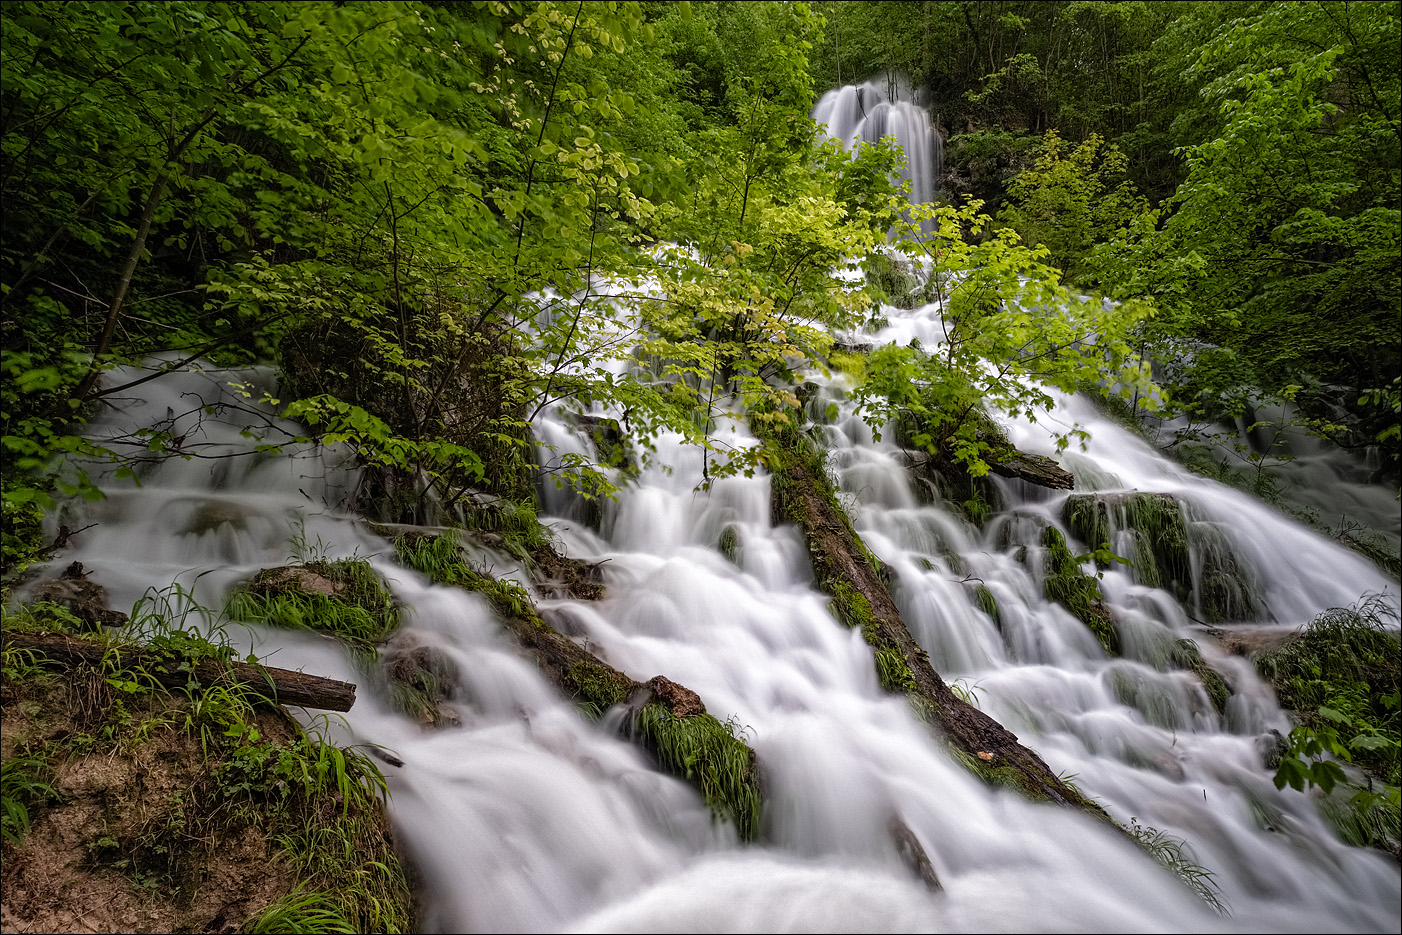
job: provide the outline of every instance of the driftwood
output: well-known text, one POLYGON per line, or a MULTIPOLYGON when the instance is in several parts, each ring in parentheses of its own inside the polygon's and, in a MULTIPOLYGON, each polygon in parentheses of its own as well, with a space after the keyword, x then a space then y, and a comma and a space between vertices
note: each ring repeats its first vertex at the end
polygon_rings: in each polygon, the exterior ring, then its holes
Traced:
POLYGON ((774 523, 795 522, 803 532, 818 586, 834 597, 837 612, 850 626, 859 627, 874 649, 879 673, 888 690, 908 692, 936 733, 961 752, 988 777, 1011 782, 1034 798, 1047 799, 1106 818, 1105 811, 1062 782, 1035 752, 1019 743, 1015 736, 982 711, 956 697, 933 668, 927 655, 910 633, 872 559, 840 509, 810 442, 789 426, 776 431, 756 425, 756 434, 770 446, 774 523))
POLYGON ((1022 452, 1016 449, 1008 449, 1004 451, 995 451, 992 457, 985 457, 992 473, 1008 478, 1016 478, 1040 486, 1055 489, 1074 489, 1074 475, 1062 469, 1052 458, 1022 452))
POLYGON ((270 702, 342 712, 349 711, 355 700, 356 685, 350 683, 288 670, 238 662, 199 661, 187 670, 189 660, 175 659, 141 648, 118 648, 94 641, 54 634, 7 633, 3 635, 4 648, 32 652, 38 663, 58 667, 115 665, 124 668, 138 668, 166 687, 183 687, 193 681, 203 686, 232 681, 246 684, 265 696, 270 702))
MULTIPOLYGON (((1075 485, 1074 475, 1064 470, 1050 457, 1027 453, 1005 445, 995 445, 991 450, 982 454, 983 459, 989 466, 990 472, 1002 477, 1019 479, 1038 486, 1054 489, 1072 490, 1075 485)), ((967 474, 963 466, 944 461, 924 452, 913 451, 908 454, 910 466, 914 469, 935 475, 967 474)))

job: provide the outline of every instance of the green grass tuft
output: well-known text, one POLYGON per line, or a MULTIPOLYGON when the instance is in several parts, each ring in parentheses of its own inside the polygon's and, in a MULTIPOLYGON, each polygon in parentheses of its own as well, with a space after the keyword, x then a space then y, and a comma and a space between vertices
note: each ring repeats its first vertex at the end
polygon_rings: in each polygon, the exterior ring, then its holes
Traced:
POLYGON ((708 714, 676 718, 663 704, 649 703, 633 717, 632 727, 655 753, 664 768, 697 784, 714 814, 734 824, 742 841, 751 841, 757 836, 761 819, 762 797, 753 751, 743 740, 743 733, 733 720, 722 722, 708 714))

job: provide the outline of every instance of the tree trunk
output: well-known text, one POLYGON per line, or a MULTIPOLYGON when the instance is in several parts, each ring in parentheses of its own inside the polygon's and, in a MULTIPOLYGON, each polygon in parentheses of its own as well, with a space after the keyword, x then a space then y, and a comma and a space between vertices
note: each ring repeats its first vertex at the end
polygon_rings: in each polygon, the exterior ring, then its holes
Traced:
POLYGON ((181 688, 193 682, 205 687, 230 682, 247 684, 272 703, 346 712, 354 705, 356 688, 354 684, 288 670, 235 662, 201 661, 188 668, 190 660, 170 657, 140 648, 116 648, 100 642, 53 634, 7 633, 3 635, 5 649, 33 652, 39 664, 62 668, 84 665, 139 669, 166 687, 181 688))
POLYGON ((877 569, 879 562, 869 553, 838 506, 822 466, 821 454, 791 424, 775 429, 755 424, 756 434, 767 443, 767 456, 772 476, 774 522, 795 522, 803 532, 818 586, 833 596, 836 614, 850 626, 859 627, 875 651, 878 674, 888 690, 908 692, 923 719, 988 781, 1013 785, 1031 798, 1057 802, 1108 820, 1104 810, 1061 781, 1036 754, 985 713, 956 697, 934 670, 927 655, 911 635, 877 569))

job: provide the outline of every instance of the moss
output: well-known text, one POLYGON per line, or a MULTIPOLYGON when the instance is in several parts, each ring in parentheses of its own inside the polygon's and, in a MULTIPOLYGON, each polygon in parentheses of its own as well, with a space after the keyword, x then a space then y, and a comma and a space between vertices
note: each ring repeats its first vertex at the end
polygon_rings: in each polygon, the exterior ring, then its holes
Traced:
POLYGON ((617 671, 607 667, 586 662, 580 662, 573 665, 565 672, 563 682, 566 689, 572 691, 589 712, 600 713, 626 701, 634 686, 633 682, 617 671))
POLYGON ((1198 608, 1204 619, 1212 623, 1253 619, 1258 615, 1250 584, 1233 554, 1224 535, 1208 524, 1196 524, 1201 532, 1199 546, 1201 565, 1196 593, 1198 608))
POLYGON ((1198 677, 1218 713, 1225 716, 1227 703, 1231 692, 1223 676, 1208 665, 1195 642, 1189 639, 1181 639, 1176 641, 1170 655, 1171 661, 1179 667, 1192 672, 1198 677))
POLYGON ((1128 494, 1073 495, 1067 499, 1062 515, 1068 527, 1079 540, 1092 548, 1113 542, 1117 532, 1131 531, 1145 547, 1136 549, 1136 555, 1131 557, 1136 580, 1144 585, 1164 587, 1176 586, 1180 596, 1186 596, 1191 586, 1191 562, 1189 554, 1188 530, 1179 502, 1169 495, 1139 492, 1128 494))
POLYGON ((1103 604, 1099 585, 1095 578, 1081 572, 1079 564, 1069 549, 1061 532, 1053 526, 1043 529, 1042 542, 1047 550, 1044 562, 1044 593, 1048 599, 1060 604, 1090 628, 1107 652, 1116 656, 1119 652, 1119 639, 1108 611, 1103 604))
POLYGON ((732 523, 725 526, 720 535, 717 547, 724 557, 733 564, 739 565, 743 544, 741 535, 738 526, 732 523))
POLYGON ((709 713, 677 718, 663 705, 655 702, 643 706, 632 719, 632 727, 655 753, 663 767, 698 786, 714 815, 733 824, 742 841, 751 841, 757 836, 761 821, 762 794, 754 753, 741 737, 741 732, 734 721, 721 722, 709 713))

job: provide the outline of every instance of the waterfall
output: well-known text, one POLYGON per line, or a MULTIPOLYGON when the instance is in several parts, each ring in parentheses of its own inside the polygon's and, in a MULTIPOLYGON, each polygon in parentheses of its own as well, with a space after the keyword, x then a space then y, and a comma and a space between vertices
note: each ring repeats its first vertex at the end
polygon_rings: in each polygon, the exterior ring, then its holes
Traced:
MULTIPOLYGON (((429 931, 1397 931, 1399 867, 1383 854, 1341 844, 1305 795, 1275 789, 1256 741, 1267 730, 1289 730, 1271 691, 1241 657, 1227 656, 1192 618, 1201 617, 1205 584, 1229 559, 1250 607, 1227 624, 1282 632, 1371 591, 1396 602, 1396 585, 1355 554, 1248 496, 1187 472, 1076 396, 1038 420, 1005 427, 1018 448, 1059 458, 1078 478, 1075 494, 997 481, 1001 508, 982 529, 913 482, 906 455, 854 412, 848 377, 809 374, 830 468, 859 533, 893 574, 890 587, 914 634, 946 680, 957 685, 1120 822, 1134 820, 1189 842, 1193 859, 1213 872, 1231 915, 1217 916, 1124 835, 1083 815, 986 786, 936 744, 903 700, 882 691, 861 633, 840 625, 813 581, 805 546, 794 526, 773 524, 768 476, 719 478, 704 492, 702 454, 675 435, 656 438, 656 458, 589 524, 570 491, 547 490, 545 522, 571 556, 602 564, 607 596, 596 603, 535 596, 569 633, 632 678, 663 673, 698 692, 716 715, 744 730, 763 767, 767 812, 759 842, 743 846, 692 789, 564 700, 520 658, 480 597, 430 583, 396 564, 392 547, 344 508, 354 469, 336 451, 293 445, 282 456, 257 451, 299 432, 231 387, 269 384, 267 371, 177 373, 132 389, 92 430, 100 440, 161 424, 199 456, 144 466, 139 487, 98 478, 109 497, 100 504, 68 503, 58 518, 74 528, 95 522, 62 557, 89 567, 118 605, 180 582, 207 606, 220 607, 226 589, 295 552, 369 558, 406 609, 405 637, 441 648, 465 675, 450 727, 430 731, 366 689, 334 737, 396 752, 404 766, 388 769, 394 827, 419 869, 429 931), (1081 622, 1042 595, 1039 531, 1053 527, 1074 541, 1068 497, 1162 494, 1188 530, 1189 565, 1177 590, 1113 566, 1100 583, 1124 634, 1124 653, 1111 658, 1081 622), (1232 695, 1221 714, 1191 673, 1159 665, 1166 646, 1194 638, 1227 679, 1232 695), (897 816, 922 844, 943 887, 931 893, 905 866, 886 829, 897 816), (1060 454, 1052 430, 1078 422, 1092 433, 1087 449, 1060 454)), ((871 85, 829 92, 818 111, 844 141, 896 132, 909 154, 916 197, 929 192, 938 140, 926 117, 871 85)), ((360 682, 356 667, 333 642, 253 625, 229 628, 258 653, 285 667, 360 682)), ((942 333, 933 307, 883 310, 889 324, 856 337, 872 344, 942 333)), ((537 419, 536 436, 558 450, 589 453, 591 443, 563 403, 537 419)), ((735 447, 756 444, 741 417, 717 428, 735 447)), ((493 572, 530 583, 507 556, 492 556, 493 572)), ((1115 545, 1127 553, 1133 532, 1111 521, 1115 545)))
POLYGON ((826 129, 829 136, 840 141, 848 151, 861 142, 872 143, 893 136, 906 157, 900 177, 911 184, 911 202, 918 204, 932 202, 942 167, 943 143, 941 135, 932 125, 928 110, 916 103, 904 80, 879 81, 874 79, 860 85, 849 85, 825 93, 814 108, 813 118, 826 129))

